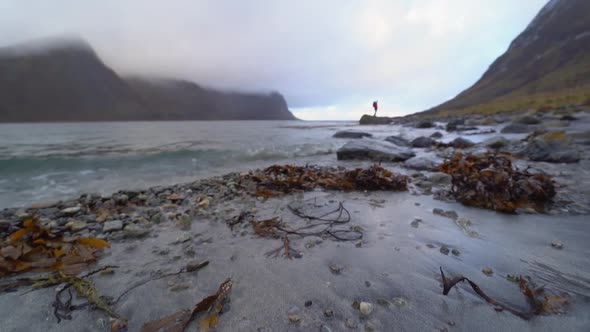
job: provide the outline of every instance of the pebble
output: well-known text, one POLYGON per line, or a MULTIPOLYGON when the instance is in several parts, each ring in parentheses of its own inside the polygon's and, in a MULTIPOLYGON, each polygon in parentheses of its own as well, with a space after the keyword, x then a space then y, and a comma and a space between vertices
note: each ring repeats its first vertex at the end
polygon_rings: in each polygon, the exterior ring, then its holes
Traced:
POLYGON ((334 314, 333 312, 334 311, 330 309, 326 309, 324 312, 324 316, 328 318, 332 318, 334 314))
POLYGON ((350 329, 356 329, 358 328, 358 324, 352 319, 348 318, 345 322, 345 326, 350 329))
POLYGON ((76 206, 72 207, 66 208, 60 211, 62 214, 67 215, 72 215, 78 213, 81 209, 81 207, 79 206, 76 206))
POLYGON ((457 249, 452 249, 452 251, 451 251, 454 256, 458 256, 460 255, 460 251, 457 249))
POLYGON ((366 316, 370 315, 373 310, 373 306, 371 303, 365 302, 360 302, 359 307, 360 312, 364 315, 366 316))
POLYGON ((125 235, 125 236, 130 237, 139 238, 137 237, 142 237, 148 234, 149 233, 149 229, 147 229, 135 224, 130 224, 125 226, 123 230, 125 235))
POLYGON ((493 269, 489 267, 486 267, 482 269, 482 271, 485 275, 490 276, 494 275, 493 274, 493 269))
POLYGON ((433 244, 429 243, 425 245, 427 246, 427 247, 431 249, 435 248, 436 246, 433 244))
POLYGON ((365 327, 365 331, 370 332, 375 331, 375 327, 373 323, 370 322, 366 322, 365 327))
POLYGON ((376 300, 377 304, 378 304, 382 306, 389 306, 391 304, 388 300, 381 298, 379 298, 376 300))
POLYGON ((415 218, 411 223, 411 226, 415 228, 418 228, 419 226, 422 221, 423 220, 419 218, 415 218))
POLYGON ((103 232, 109 232, 121 230, 123 227, 123 222, 120 220, 113 220, 111 221, 105 222, 103 225, 103 232))
POLYGON ((439 250, 442 254, 447 255, 449 254, 450 250, 446 245, 442 245, 444 246, 441 246, 440 250, 439 250))
POLYGON ((297 306, 293 306, 288 312, 288 318, 291 323, 296 323, 300 321, 301 319, 300 314, 300 310, 297 306))
POLYGON ((329 266, 330 269, 332 273, 336 274, 340 274, 343 268, 339 265, 333 264, 329 266))
POLYGON ((393 304, 400 308, 407 306, 408 303, 406 299, 402 297, 397 297, 393 299, 393 304))
POLYGON ((365 286, 367 287, 371 287, 371 282, 369 281, 365 281, 365 286))
POLYGON ((87 226, 86 222, 74 220, 74 221, 67 222, 65 226, 73 232, 78 232, 87 228, 87 226))
POLYGON ((556 249, 563 249, 563 247, 564 247, 562 243, 558 241, 552 241, 551 246, 556 249))
POLYGON ((312 306, 312 301, 309 300, 305 302, 304 305, 305 307, 309 307, 312 306))

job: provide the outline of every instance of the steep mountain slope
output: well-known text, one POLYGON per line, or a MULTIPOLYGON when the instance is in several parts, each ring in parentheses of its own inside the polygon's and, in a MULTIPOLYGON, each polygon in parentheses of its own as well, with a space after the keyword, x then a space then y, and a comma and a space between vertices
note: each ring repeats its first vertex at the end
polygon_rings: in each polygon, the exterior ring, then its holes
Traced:
POLYGON ((89 45, 81 40, 58 40, 41 44, 35 43, 0 49, 0 122, 86 121, 178 120, 243 120, 247 119, 266 120, 287 120, 294 119, 283 97, 279 93, 265 94, 252 94, 217 91, 203 88, 192 82, 169 80, 152 80, 136 78, 126 80, 121 78, 111 69, 104 65, 89 45))
POLYGON ((431 111, 450 113, 464 111, 498 112, 526 106, 537 107, 545 103, 552 107, 561 104, 582 102, 590 96, 590 0, 550 0, 529 25, 511 44, 507 51, 495 61, 475 84, 452 99, 432 109, 431 111))

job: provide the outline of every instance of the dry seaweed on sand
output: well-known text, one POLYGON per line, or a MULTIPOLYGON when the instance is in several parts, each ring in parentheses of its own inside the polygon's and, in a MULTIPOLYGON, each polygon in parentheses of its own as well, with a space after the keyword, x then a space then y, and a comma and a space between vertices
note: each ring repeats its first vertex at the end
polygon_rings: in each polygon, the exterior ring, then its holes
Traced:
POLYGON ((198 314, 206 313, 206 317, 201 320, 199 325, 202 331, 206 331, 211 328, 214 328, 218 323, 218 318, 223 308, 225 301, 228 300, 232 287, 232 281, 229 277, 220 285, 216 293, 203 299, 197 304, 193 310, 182 310, 157 320, 149 322, 143 325, 140 332, 155 332, 159 331, 166 332, 180 332, 184 331, 191 321, 195 319, 198 314))
POLYGON ((537 315, 545 315, 558 314, 563 312, 564 308, 569 302, 569 298, 566 293, 556 294, 549 294, 541 298, 542 295, 545 291, 543 287, 536 288, 529 285, 527 278, 519 277, 519 286, 521 293, 525 296, 530 307, 528 311, 523 311, 510 307, 495 300, 490 297, 473 281, 463 276, 459 276, 449 279, 445 275, 441 266, 440 271, 443 284, 443 295, 447 295, 452 288, 460 282, 467 281, 476 294, 495 307, 495 311, 507 311, 525 320, 528 320, 537 315))
POLYGON ((74 275, 80 273, 91 263, 96 261, 101 250, 110 247, 109 243, 98 238, 82 237, 71 237, 55 234, 41 225, 35 217, 24 221, 21 229, 13 233, 0 242, 0 277, 8 275, 26 272, 59 271, 69 275, 74 275))
POLYGON ((542 213, 556 194, 554 182, 550 176, 538 173, 531 173, 527 170, 520 170, 513 166, 508 156, 488 153, 481 156, 471 155, 465 155, 456 152, 451 159, 440 165, 440 170, 452 176, 452 182, 451 195, 464 205, 480 207, 507 213, 515 213, 518 208, 531 208, 542 213))
POLYGON ((399 191, 406 191, 408 180, 406 176, 396 174, 379 165, 373 165, 366 169, 358 168, 351 170, 345 170, 334 168, 311 166, 275 165, 262 170, 251 172, 241 177, 241 183, 250 181, 254 182, 256 189, 252 194, 266 198, 298 191, 309 191, 319 188, 332 190, 353 191, 374 191, 378 190, 399 191))

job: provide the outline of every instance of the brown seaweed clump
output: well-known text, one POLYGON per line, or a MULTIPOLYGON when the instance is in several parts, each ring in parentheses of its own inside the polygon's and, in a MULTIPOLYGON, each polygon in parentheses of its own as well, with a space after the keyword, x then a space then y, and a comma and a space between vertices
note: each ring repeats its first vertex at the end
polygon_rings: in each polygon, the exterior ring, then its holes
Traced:
POLYGON ((482 156, 466 155, 457 152, 451 159, 440 165, 440 170, 452 176, 452 183, 451 194, 458 201, 465 205, 485 208, 507 213, 516 213, 516 209, 531 208, 539 212, 544 212, 548 204, 556 194, 554 182, 550 176, 543 174, 533 174, 526 170, 522 171, 513 166, 511 161, 507 156, 488 153, 482 156))
POLYGON ((359 168, 351 170, 343 170, 335 168, 326 168, 311 166, 275 165, 262 170, 249 173, 242 177, 242 181, 252 181, 256 183, 256 195, 267 197, 275 196, 281 193, 285 194, 297 191, 308 191, 321 188, 331 190, 354 191, 374 191, 378 190, 391 191, 407 191, 408 177, 396 174, 378 165, 374 165, 367 168, 359 168))

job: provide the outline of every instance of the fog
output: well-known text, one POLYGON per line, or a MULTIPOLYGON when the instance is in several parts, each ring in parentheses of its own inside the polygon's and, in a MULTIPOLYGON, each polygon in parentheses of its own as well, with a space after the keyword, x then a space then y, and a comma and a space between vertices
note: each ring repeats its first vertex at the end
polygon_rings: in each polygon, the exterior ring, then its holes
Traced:
POLYGON ((45 37, 75 35, 88 41, 104 61, 121 74, 136 74, 183 78, 208 86, 233 90, 262 91, 276 90, 282 93, 297 116, 308 119, 355 119, 370 108, 371 100, 379 99, 382 115, 400 115, 431 107, 453 96, 476 81, 492 61, 504 51, 515 36, 522 31, 546 1, 542 0, 512 1, 439 0, 311 1, 128 1, 106 0, 92 2, 84 1, 39 1, 35 2, 0 0, 0 47, 45 37))

